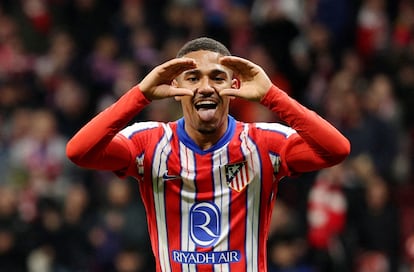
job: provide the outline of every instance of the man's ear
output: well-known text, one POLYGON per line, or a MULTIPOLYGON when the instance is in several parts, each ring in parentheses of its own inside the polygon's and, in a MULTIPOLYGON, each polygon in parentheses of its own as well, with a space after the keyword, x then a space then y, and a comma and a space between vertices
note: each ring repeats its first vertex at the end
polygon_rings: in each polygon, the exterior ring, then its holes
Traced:
POLYGON ((232 80, 232 84, 231 87, 235 89, 239 89, 240 87, 240 80, 236 77, 235 76, 232 80))
POLYGON ((178 84, 177 79, 173 79, 171 83, 171 86, 176 87, 178 87, 178 84))

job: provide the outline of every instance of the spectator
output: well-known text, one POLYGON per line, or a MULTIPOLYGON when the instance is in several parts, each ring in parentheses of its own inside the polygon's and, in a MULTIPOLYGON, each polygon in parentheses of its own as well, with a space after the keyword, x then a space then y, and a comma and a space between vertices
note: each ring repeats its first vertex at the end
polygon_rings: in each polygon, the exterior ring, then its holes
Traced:
POLYGON ((311 254, 314 265, 322 272, 339 271, 347 271, 346 262, 346 256, 345 252, 338 251, 337 248, 343 248, 341 237, 345 230, 347 214, 347 202, 343 186, 344 182, 344 165, 342 164, 319 172, 317 176, 315 182, 311 188, 309 194, 307 215, 308 217, 308 231, 307 236, 311 254))
POLYGON ((293 230, 287 231, 285 230, 284 232, 278 233, 274 235, 269 238, 268 247, 268 254, 269 258, 268 269, 269 272, 310 272, 323 271, 316 268, 306 259, 307 255, 307 251, 305 239, 301 237, 293 230))
POLYGON ((400 250, 400 224, 398 208, 392 203, 391 199, 392 195, 389 189, 389 184, 379 176, 371 176, 366 182, 365 206, 360 211, 360 215, 358 223, 358 232, 360 251, 359 257, 363 257, 365 253, 376 254, 383 257, 383 261, 387 264, 388 269, 382 271, 399 272, 400 250))

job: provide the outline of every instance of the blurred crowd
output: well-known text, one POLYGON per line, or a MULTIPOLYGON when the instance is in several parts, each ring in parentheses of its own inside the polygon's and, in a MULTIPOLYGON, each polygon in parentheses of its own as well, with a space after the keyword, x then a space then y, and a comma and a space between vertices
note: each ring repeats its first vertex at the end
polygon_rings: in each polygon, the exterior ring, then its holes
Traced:
MULTIPOLYGON (((131 272, 154 271, 146 224, 145 214, 135 179, 120 180, 110 173, 80 169, 69 162, 65 155, 65 143, 82 125, 133 86, 154 66, 175 56, 178 49, 191 38, 210 36, 223 42, 236 55, 248 58, 263 67, 274 83, 303 104, 319 113, 337 127, 352 142, 351 156, 340 165, 314 173, 284 180, 280 184, 272 220, 268 246, 269 272, 414 272, 414 0, 104 0, 0 0, 0 271, 57 272, 131 272)), ((167 99, 152 103, 133 121, 146 120, 170 121, 181 117, 180 108, 176 101, 167 99)), ((261 105, 235 99, 231 106, 231 114, 242 121, 278 121, 276 117, 261 105)))

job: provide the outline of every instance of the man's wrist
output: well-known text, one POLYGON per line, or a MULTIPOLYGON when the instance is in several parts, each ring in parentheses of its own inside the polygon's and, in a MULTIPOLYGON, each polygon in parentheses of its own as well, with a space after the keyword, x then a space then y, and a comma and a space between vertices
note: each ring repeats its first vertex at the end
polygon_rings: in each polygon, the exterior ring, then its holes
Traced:
POLYGON ((278 96, 280 96, 280 94, 284 93, 283 91, 276 86, 272 84, 268 91, 266 93, 262 98, 260 101, 261 104, 269 108, 272 107, 272 102, 276 101, 278 96))
POLYGON ((136 85, 129 90, 137 95, 137 99, 138 99, 142 101, 143 100, 145 104, 150 104, 152 100, 148 98, 145 94, 141 89, 139 84, 136 85))

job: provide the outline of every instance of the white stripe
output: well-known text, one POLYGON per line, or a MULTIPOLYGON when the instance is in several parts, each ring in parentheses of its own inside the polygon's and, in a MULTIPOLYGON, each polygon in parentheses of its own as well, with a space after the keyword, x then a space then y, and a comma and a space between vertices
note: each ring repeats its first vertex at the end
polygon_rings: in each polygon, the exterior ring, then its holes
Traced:
POLYGON ((127 138, 128 138, 134 134, 134 133, 145 130, 158 127, 161 124, 157 122, 153 122, 149 121, 151 122, 141 122, 135 123, 127 127, 119 132, 127 138))
POLYGON ((164 181, 162 180, 162 176, 165 171, 167 171, 167 161, 168 155, 171 150, 170 141, 172 134, 171 130, 168 126, 164 125, 165 133, 156 148, 154 152, 153 171, 153 188, 155 209, 157 221, 157 230, 159 242, 158 246, 159 248, 160 265, 163 272, 167 272, 171 271, 171 267, 169 259, 168 244, 168 239, 166 225, 165 205, 164 192, 164 181))
POLYGON ((242 167, 240 175, 241 177, 242 182, 242 186, 246 186, 246 185, 249 181, 250 175, 249 177, 248 170, 248 164, 247 164, 243 167, 242 167))
MULTIPOLYGON (((226 165, 228 162, 227 151, 228 153, 228 145, 214 152, 213 157, 213 164, 214 194, 214 201, 216 205, 220 208, 221 212, 221 237, 219 238, 217 246, 214 249, 214 251, 229 251, 229 244, 228 235, 230 223, 229 215, 230 211, 230 198, 230 189, 227 184, 226 174, 225 167, 219 167, 226 165)), ((218 264, 214 265, 214 272, 229 272, 230 266, 229 262, 228 264, 218 264)))
POLYGON ((249 266, 247 267, 246 272, 257 272, 258 264, 258 248, 259 220, 261 184, 261 177, 258 150, 252 141, 248 137, 248 124, 246 124, 242 133, 241 139, 242 141, 241 147, 249 168, 249 175, 255 175, 254 178, 247 188, 247 201, 246 236, 246 242, 245 246, 246 252, 246 258, 248 261, 249 266))
POLYGON ((242 169, 236 174, 236 178, 235 176, 237 183, 237 191, 241 191, 242 187, 243 188, 242 169))
MULTIPOLYGON (((195 251, 195 246, 194 242, 190 239, 189 220, 189 212, 192 204, 194 203, 196 195, 195 194, 195 168, 194 153, 188 148, 180 142, 180 150, 181 172, 181 176, 183 180, 183 187, 181 191, 181 215, 182 213, 181 222, 182 229, 181 234, 181 242, 183 251, 195 251)), ((195 272, 197 267, 193 264, 182 264, 182 268, 183 272, 195 272)))
POLYGON ((278 132, 285 135, 287 139, 290 135, 291 135, 297 132, 293 129, 292 128, 279 123, 255 123, 256 127, 264 130, 268 130, 276 132, 278 132))

